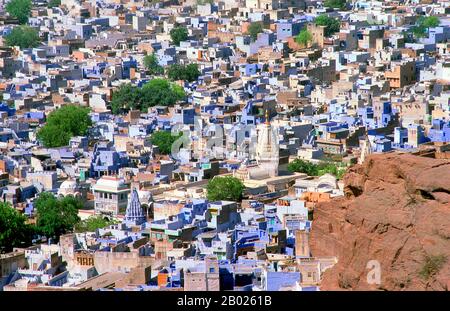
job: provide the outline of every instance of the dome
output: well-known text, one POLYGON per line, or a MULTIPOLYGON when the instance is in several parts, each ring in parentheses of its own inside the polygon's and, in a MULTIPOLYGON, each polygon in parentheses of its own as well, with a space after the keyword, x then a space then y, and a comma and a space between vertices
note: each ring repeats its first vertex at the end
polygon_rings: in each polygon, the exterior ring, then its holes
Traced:
POLYGON ((138 191, 138 197, 141 202, 145 203, 149 203, 153 202, 153 196, 151 191, 139 190, 138 191))
POLYGON ((318 178, 317 187, 320 190, 332 190, 337 188, 337 180, 335 176, 331 174, 328 173, 323 175, 318 178))
POLYGON ((234 171, 234 177, 235 177, 243 181, 244 180, 248 179, 249 175, 248 169, 246 165, 243 162, 238 169, 234 171))
POLYGON ((67 180, 66 180, 61 184, 59 189, 58 191, 58 195, 63 195, 63 196, 71 194, 74 195, 79 191, 79 187, 75 179, 69 179, 67 180))
POLYGON ((128 188, 128 186, 125 182, 123 178, 120 178, 112 176, 102 176, 96 183, 94 187, 98 190, 103 191, 118 191, 123 190, 128 188))
POLYGON ((71 190, 76 189, 78 188, 78 186, 75 180, 70 180, 70 179, 65 181, 61 184, 60 189, 68 189, 66 190, 73 189, 71 190))

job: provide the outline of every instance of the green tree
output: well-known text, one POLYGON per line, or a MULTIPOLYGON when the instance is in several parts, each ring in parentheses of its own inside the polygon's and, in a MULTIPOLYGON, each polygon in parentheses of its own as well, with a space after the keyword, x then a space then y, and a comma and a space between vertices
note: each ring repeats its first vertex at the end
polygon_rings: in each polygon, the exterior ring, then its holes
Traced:
POLYGON ((431 16, 425 17, 421 16, 417 21, 416 23, 412 28, 411 26, 411 31, 414 35, 417 38, 421 38, 426 37, 429 30, 429 28, 433 28, 439 26, 440 22, 439 18, 435 16, 431 16))
POLYGON ((75 105, 66 105, 50 113, 44 126, 37 131, 37 138, 47 147, 55 147, 66 146, 72 137, 81 135, 82 136, 86 134, 88 129, 92 123, 89 114, 89 108, 87 108, 75 105))
POLYGON ((233 201, 238 201, 242 200, 243 194, 245 187, 243 183, 238 179, 234 177, 230 176, 217 176, 208 181, 207 188, 207 197, 209 201, 218 201, 222 200, 233 201))
POLYGON ((147 111, 149 107, 160 105, 170 106, 175 104, 176 102, 185 98, 185 93, 182 87, 179 86, 164 79, 153 79, 148 82, 143 86, 141 91, 142 95, 142 100, 141 111, 147 111))
POLYGON ((324 5, 326 7, 341 9, 341 10, 346 8, 346 5, 347 1, 345 0, 325 0, 324 5))
POLYGON ((93 232, 97 230, 97 229, 104 228, 110 225, 118 223, 116 221, 108 219, 108 218, 98 215, 96 216, 90 216, 90 217, 86 219, 81 221, 75 225, 75 231, 78 232, 93 232))
POLYGON ((37 31, 31 27, 25 25, 21 25, 13 28, 10 34, 8 34, 5 38, 6 45, 11 46, 18 46, 23 49, 28 48, 37 47, 40 43, 40 39, 37 31))
POLYGON ((250 24, 248 28, 248 33, 250 36, 252 40, 252 41, 256 41, 257 37, 259 33, 263 32, 263 24, 260 22, 254 22, 250 24))
POLYGON ((186 80, 190 82, 195 81, 197 80, 201 73, 200 72, 197 64, 191 63, 193 64, 188 64, 185 68, 185 79, 183 80, 186 80))
POLYGON ((426 27, 425 27, 422 25, 414 25, 411 29, 411 31, 413 34, 415 38, 421 38, 426 37, 427 31, 426 27))
POLYGON ((31 11, 32 5, 31 0, 11 0, 6 6, 6 10, 12 17, 17 19, 18 20, 20 24, 26 24, 31 13, 31 11))
POLYGON ((168 67, 167 74, 170 80, 185 80, 191 82, 196 81, 200 75, 200 72, 197 64, 191 63, 193 64, 184 65, 174 64, 168 67))
POLYGON ((318 167, 314 163, 300 159, 298 158, 288 164, 288 167, 287 167, 290 172, 295 172, 304 173, 310 176, 317 176, 318 174, 318 167))
POLYGON ((288 170, 291 172, 298 172, 307 174, 309 176, 320 176, 328 173, 334 175, 338 179, 342 179, 343 175, 344 175, 346 170, 345 166, 339 165, 334 162, 326 161, 320 162, 317 164, 297 158, 295 160, 288 164, 288 170))
POLYGON ((63 146, 67 145, 70 140, 72 136, 69 132, 62 131, 60 126, 52 124, 45 124, 42 128, 38 130, 37 135, 38 139, 42 141, 43 145, 50 148, 63 146))
POLYGON ((306 46, 307 46, 309 42, 311 42, 313 38, 311 33, 306 29, 303 29, 295 38, 296 43, 306 46))
POLYGON ((405 43, 414 43, 414 39, 412 35, 411 36, 411 32, 406 31, 402 31, 402 33, 404 40, 405 43))
POLYGON ((140 103, 141 99, 141 95, 140 90, 137 86, 135 86, 130 83, 126 83, 119 86, 119 88, 112 93, 112 99, 110 104, 111 106, 111 110, 113 114, 119 114, 131 110, 136 109, 140 109, 141 104, 140 103))
POLYGON ((15 209, 8 203, 0 202, 0 253, 5 252, 10 252, 15 247, 26 247, 31 244, 33 231, 32 226, 26 224, 26 217, 15 209))
POLYGON ((315 20, 315 24, 321 26, 325 26, 325 36, 328 37, 332 35, 340 30, 340 23, 338 19, 330 17, 324 14, 318 16, 315 20))
POLYGON ((59 7, 61 4, 61 0, 49 0, 48 3, 48 8, 59 7))
POLYGON ((184 80, 184 70, 185 66, 184 65, 176 64, 172 64, 174 65, 170 65, 167 69, 167 74, 168 78, 174 81, 177 80, 184 80))
POLYGON ((166 155, 171 153, 172 144, 180 137, 182 136, 182 133, 178 133, 180 134, 174 136, 171 132, 167 131, 155 131, 155 132, 151 134, 150 140, 152 144, 158 146, 161 154, 165 154, 166 155))
POLYGON ((181 41, 185 41, 188 37, 188 31, 186 27, 181 26, 177 26, 170 31, 170 35, 173 43, 174 45, 179 46, 181 41))
POLYGON ((43 192, 36 201, 35 204, 37 216, 37 228, 39 232, 43 234, 48 238, 54 238, 59 241, 59 236, 73 230, 75 225, 80 221, 78 214, 78 210, 84 206, 81 201, 73 196, 66 196, 62 198, 57 198, 52 194, 47 192, 43 192))
POLYGON ((153 75, 160 75, 164 73, 164 69, 163 67, 159 65, 157 57, 153 52, 152 54, 148 55, 145 56, 143 62, 144 60, 144 65, 149 72, 153 75))
POLYGON ((427 28, 432 28, 437 27, 440 25, 440 21, 438 17, 436 16, 430 16, 426 17, 423 17, 419 18, 419 24, 420 24, 427 28))
POLYGON ((148 108, 156 105, 164 105, 169 106, 173 105, 178 101, 183 99, 186 95, 182 87, 170 82, 165 79, 158 78, 148 81, 141 89, 131 84, 123 84, 113 93, 110 105, 113 114, 118 114, 126 112, 132 109, 138 109, 145 112, 148 111, 148 108))

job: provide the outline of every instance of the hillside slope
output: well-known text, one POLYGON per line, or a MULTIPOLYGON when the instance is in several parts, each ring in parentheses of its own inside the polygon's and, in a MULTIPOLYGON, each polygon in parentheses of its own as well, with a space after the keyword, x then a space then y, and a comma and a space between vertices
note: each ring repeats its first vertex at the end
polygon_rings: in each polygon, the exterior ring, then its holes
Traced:
POLYGON ((351 289, 356 290, 376 289, 383 290, 448 290, 450 286, 450 161, 421 157, 409 154, 390 153, 370 156, 362 165, 356 165, 350 169, 344 177, 345 189, 345 197, 319 205, 314 212, 314 219, 310 243, 313 256, 338 256, 338 264, 325 272, 321 288, 325 290, 351 289), (371 260, 376 260, 380 263, 381 273, 381 285, 367 284, 367 263, 371 260))

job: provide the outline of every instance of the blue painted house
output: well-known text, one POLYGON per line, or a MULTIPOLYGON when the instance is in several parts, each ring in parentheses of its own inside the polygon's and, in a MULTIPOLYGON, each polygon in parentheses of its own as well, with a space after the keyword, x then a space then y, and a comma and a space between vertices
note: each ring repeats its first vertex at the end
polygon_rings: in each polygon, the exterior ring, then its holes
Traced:
POLYGON ((300 33, 301 29, 305 27, 305 22, 295 21, 296 22, 292 21, 288 20, 290 21, 281 21, 277 23, 277 40, 284 40, 290 37, 294 37, 300 33))
POLYGON ((130 79, 131 75, 131 70, 132 68, 135 69, 137 68, 137 60, 131 57, 129 58, 127 58, 122 61, 122 79, 130 79))
POLYGON ((428 133, 428 138, 433 142, 450 142, 450 121, 446 121, 437 119, 433 119, 435 120, 432 120, 432 129, 431 127, 428 133))
POLYGON ((264 290, 269 291, 279 291, 282 287, 293 286, 297 283, 301 283, 301 276, 300 272, 284 272, 272 271, 268 271, 263 274, 263 279, 262 283, 264 290))
POLYGON ((104 175, 110 175, 117 174, 120 168, 128 166, 129 162, 129 159, 125 152, 118 152, 114 150, 111 150, 107 147, 96 145, 96 146, 93 152, 93 156, 90 169, 90 177, 100 177, 104 175))
POLYGON ((16 111, 16 109, 8 106, 8 105, 4 103, 0 103, 0 112, 6 112, 8 116, 9 117, 10 117, 14 115, 15 115, 16 111))
POLYGON ((83 79, 84 78, 95 78, 100 79, 101 77, 101 75, 106 68, 107 67, 107 63, 105 62, 100 62, 95 65, 87 66, 82 66, 83 79))

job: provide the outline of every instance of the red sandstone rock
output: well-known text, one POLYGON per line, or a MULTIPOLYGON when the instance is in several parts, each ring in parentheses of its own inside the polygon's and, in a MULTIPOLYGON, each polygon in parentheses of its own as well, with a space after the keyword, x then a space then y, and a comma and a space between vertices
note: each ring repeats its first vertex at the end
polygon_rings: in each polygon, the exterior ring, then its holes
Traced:
POLYGON ((315 210, 310 243, 313 256, 338 256, 338 264, 325 272, 321 286, 322 290, 339 290, 343 289, 364 290, 372 289, 389 290, 448 290, 450 279, 450 161, 421 157, 409 154, 390 153, 370 156, 363 164, 352 167, 344 178, 345 188, 345 197, 319 204, 315 210), (441 256, 445 256, 446 261, 438 271, 427 278, 420 275, 426 261, 426 256, 441 256), (378 260, 381 268, 381 284, 367 284, 367 276, 369 270, 365 267, 370 260, 378 260))

